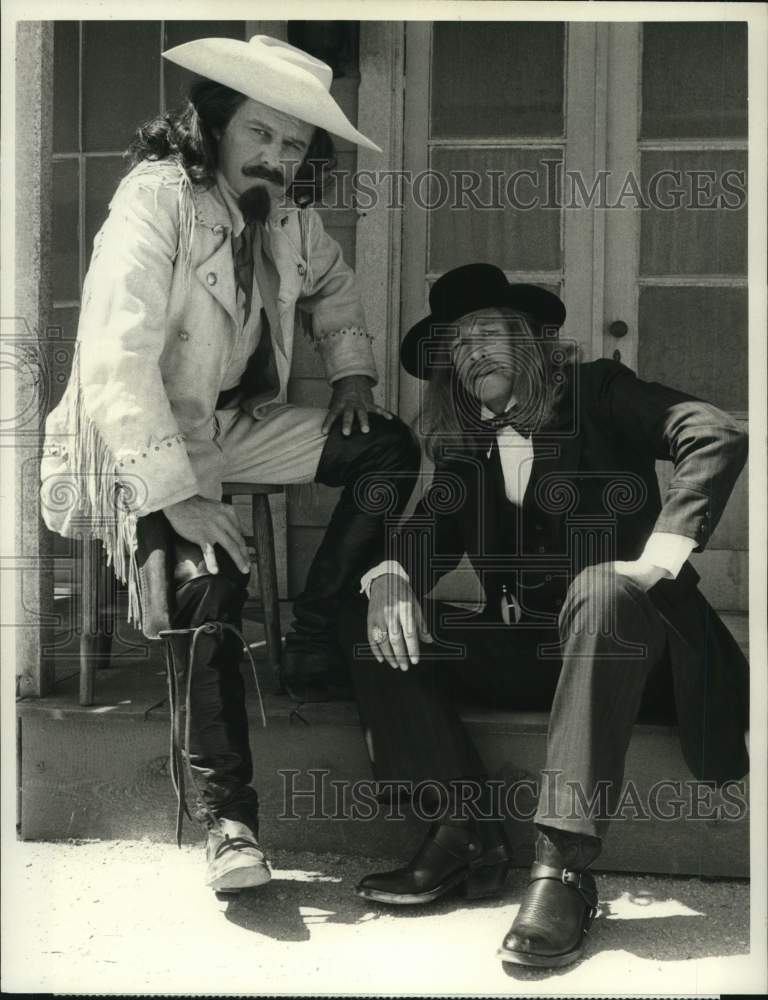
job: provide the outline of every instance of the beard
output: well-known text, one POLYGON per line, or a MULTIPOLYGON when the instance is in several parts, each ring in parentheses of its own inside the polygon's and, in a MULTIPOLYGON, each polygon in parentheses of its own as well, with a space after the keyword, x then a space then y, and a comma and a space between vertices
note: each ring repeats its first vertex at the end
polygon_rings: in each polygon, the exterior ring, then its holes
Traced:
POLYGON ((237 203, 246 223, 259 223, 264 224, 269 216, 272 205, 272 201, 270 193, 266 186, 262 184, 255 184, 239 196, 237 203))

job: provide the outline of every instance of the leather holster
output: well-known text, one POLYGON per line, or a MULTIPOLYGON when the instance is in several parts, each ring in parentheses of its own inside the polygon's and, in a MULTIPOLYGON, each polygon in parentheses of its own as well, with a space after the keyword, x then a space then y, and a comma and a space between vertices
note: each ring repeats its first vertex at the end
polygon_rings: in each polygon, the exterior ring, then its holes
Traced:
POLYGON ((137 519, 137 550, 136 555, 142 611, 142 632, 148 638, 158 640, 160 632, 171 628, 171 610, 173 606, 175 554, 175 533, 162 511, 156 511, 137 519))
MULTIPOLYGON (((136 555, 142 611, 142 632, 149 639, 161 638, 160 633, 172 628, 175 591, 185 583, 208 573, 200 547, 176 534, 162 511, 155 511, 137 520, 137 551, 136 555)), ((220 545, 216 545, 215 550, 220 572, 241 586, 247 586, 249 574, 242 574, 229 555, 220 545)))

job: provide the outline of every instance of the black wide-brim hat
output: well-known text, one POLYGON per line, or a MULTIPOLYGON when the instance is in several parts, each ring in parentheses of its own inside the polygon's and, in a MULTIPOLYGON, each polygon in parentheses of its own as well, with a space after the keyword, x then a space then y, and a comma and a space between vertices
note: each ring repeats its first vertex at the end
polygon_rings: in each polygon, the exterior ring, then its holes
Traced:
POLYGON ((509 307, 532 316, 542 326, 560 329, 565 320, 566 314, 565 306, 558 296, 536 285, 509 282, 501 268, 485 263, 476 263, 458 267, 442 275, 432 287, 429 296, 430 314, 412 327, 403 339, 400 354, 403 366, 409 374, 421 379, 428 379, 431 367, 427 359, 429 341, 436 343, 441 334, 451 334, 450 326, 465 315, 485 308, 509 307))

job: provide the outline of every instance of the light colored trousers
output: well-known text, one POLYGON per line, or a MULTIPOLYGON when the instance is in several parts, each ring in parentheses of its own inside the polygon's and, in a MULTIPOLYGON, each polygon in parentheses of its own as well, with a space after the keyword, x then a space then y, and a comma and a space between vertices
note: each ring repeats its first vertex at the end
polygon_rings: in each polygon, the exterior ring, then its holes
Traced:
POLYGON ((220 499, 222 481, 237 481, 284 485, 313 482, 327 436, 321 429, 328 412, 326 409, 295 406, 277 403, 263 418, 257 420, 238 408, 216 410, 210 438, 188 438, 186 443, 190 459, 198 479, 201 495, 211 499, 220 499))

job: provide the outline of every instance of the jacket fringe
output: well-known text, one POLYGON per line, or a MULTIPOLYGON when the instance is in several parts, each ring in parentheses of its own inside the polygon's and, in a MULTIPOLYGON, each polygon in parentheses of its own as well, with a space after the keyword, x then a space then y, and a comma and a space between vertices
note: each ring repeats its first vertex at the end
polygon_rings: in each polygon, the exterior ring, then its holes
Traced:
POLYGON ((142 629, 142 599, 137 559, 137 516, 128 509, 123 493, 126 487, 117 480, 115 457, 85 409, 79 372, 80 344, 78 340, 74 350, 71 389, 68 394, 69 414, 68 425, 74 431, 74 446, 71 458, 70 470, 79 486, 80 517, 89 524, 91 536, 101 541, 107 556, 107 564, 111 565, 116 576, 128 589, 128 622, 142 629))
POLYGON ((298 214, 302 251, 302 255, 305 261, 306 271, 304 275, 303 288, 306 292, 310 290, 314 287, 314 279, 312 267, 311 250, 311 213, 305 210, 300 210, 298 214))
POLYGON ((195 225, 195 209, 192 192, 192 184, 185 171, 181 170, 178 183, 179 231, 177 255, 181 263, 186 285, 189 286, 191 275, 192 247, 195 225))

